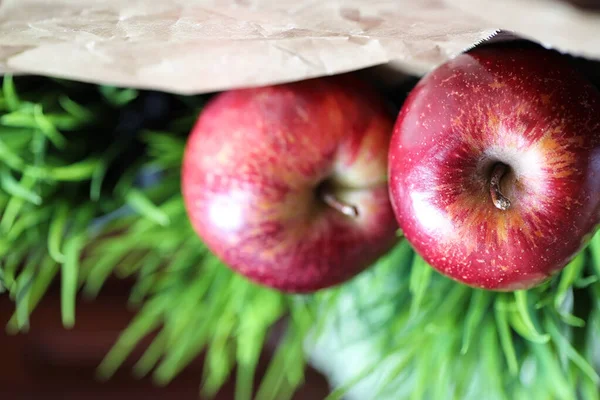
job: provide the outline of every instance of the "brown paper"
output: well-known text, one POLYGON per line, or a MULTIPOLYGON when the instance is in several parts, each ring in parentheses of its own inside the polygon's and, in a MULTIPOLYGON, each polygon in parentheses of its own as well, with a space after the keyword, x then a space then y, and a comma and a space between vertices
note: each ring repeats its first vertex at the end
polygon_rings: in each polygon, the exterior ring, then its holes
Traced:
MULTIPOLYGON (((448 0, 336 0, 173 0, 167 1, 145 0, 0 0, 0 72, 44 75, 93 82, 190 94, 297 80, 355 70, 377 65, 391 64, 411 73, 421 74, 490 36, 499 29, 512 24, 521 29, 522 24, 475 10, 474 1, 448 0)), ((598 56, 600 35, 597 31, 594 39, 580 45, 551 35, 563 49, 582 51, 598 56)), ((589 27, 578 31, 577 39, 589 33, 589 27)))
POLYGON ((174 1, 88 0, 9 0, 0 4, 0 68, 27 73, 57 76, 85 81, 110 83, 124 86, 159 89, 183 93, 198 93, 237 87, 287 81, 338 73, 381 64, 394 60, 414 71, 425 71, 493 33, 494 29, 482 29, 482 25, 437 1, 385 0, 367 2, 360 0, 321 1, 301 0, 174 1))
POLYGON ((535 41, 550 48, 570 54, 589 58, 595 60, 600 60, 600 1, 575 1, 569 2, 554 0, 446 0, 448 5, 459 9, 466 14, 485 21, 490 24, 506 30, 517 32, 521 37, 535 41), (575 6, 571 3, 580 3, 597 4, 595 10, 575 6))

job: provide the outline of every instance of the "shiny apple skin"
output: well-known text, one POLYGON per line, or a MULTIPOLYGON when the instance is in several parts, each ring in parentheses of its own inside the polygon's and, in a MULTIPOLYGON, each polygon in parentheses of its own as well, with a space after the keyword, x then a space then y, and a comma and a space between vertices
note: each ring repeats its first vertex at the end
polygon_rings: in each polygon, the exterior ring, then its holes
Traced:
POLYGON ((432 266, 446 276, 470 286, 491 290, 508 291, 534 287, 560 271, 587 242, 598 227, 600 219, 600 93, 572 67, 564 56, 544 49, 489 48, 477 49, 457 57, 426 75, 410 93, 397 119, 390 148, 389 165, 390 193, 395 214, 405 236, 417 252, 432 266), (490 170, 497 161, 508 165, 512 172, 503 178, 502 188, 513 205, 503 212, 493 205, 488 186, 490 170))
POLYGON ((307 80, 301 82, 229 91, 219 94, 203 110, 189 137, 184 157, 182 173, 182 192, 192 225, 204 242, 226 265, 255 282, 285 292, 312 292, 344 282, 368 267, 396 243, 398 226, 390 204, 387 182, 387 155, 395 117, 372 89, 348 76, 307 80), (337 198, 358 208, 358 218, 347 216, 321 202, 317 188, 324 181, 329 181, 337 198))

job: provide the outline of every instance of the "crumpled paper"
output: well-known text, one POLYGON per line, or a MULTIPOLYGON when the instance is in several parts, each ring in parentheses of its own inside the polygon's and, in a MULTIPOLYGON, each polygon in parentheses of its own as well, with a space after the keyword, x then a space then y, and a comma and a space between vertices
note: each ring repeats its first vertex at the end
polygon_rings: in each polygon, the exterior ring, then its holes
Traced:
POLYGON ((572 0, 571 2, 554 0, 446 0, 447 4, 457 8, 467 14, 500 28, 518 33, 520 37, 535 41, 545 46, 562 52, 595 60, 600 60, 600 0, 572 0), (588 7, 577 7, 572 4, 588 5, 588 7))
MULTIPOLYGON (((20 0, 0 0, 0 73, 32 74, 65 78, 88 82, 189 94, 205 93, 233 88, 278 83, 352 71, 378 65, 390 64, 402 71, 419 75, 491 36, 500 29, 516 28, 536 40, 540 40, 525 22, 528 17, 510 18, 523 4, 554 3, 540 0, 511 1, 511 9, 499 6, 482 7, 474 0, 289 0, 20 0)), ((558 12, 548 16, 552 28, 543 32, 542 43, 600 58, 600 23, 577 13, 558 12), (567 28, 581 26, 573 40, 567 28), (565 18, 573 23, 569 25, 557 24, 565 18), (590 39, 583 43, 578 42, 582 36, 590 39), (586 18, 585 29, 578 21, 586 18)), ((543 21, 536 20, 535 26, 546 26, 543 21)))
POLYGON ((187 94, 215 91, 229 88, 281 82, 344 72, 386 63, 393 60, 415 71, 424 71, 492 34, 496 30, 482 28, 482 23, 448 7, 439 1, 383 0, 367 2, 362 0, 317 1, 305 0, 230 0, 203 1, 185 0, 158 1, 104 0, 7 0, 0 4, 0 68, 5 71, 56 76, 84 81, 108 83, 123 86, 158 89, 187 94))

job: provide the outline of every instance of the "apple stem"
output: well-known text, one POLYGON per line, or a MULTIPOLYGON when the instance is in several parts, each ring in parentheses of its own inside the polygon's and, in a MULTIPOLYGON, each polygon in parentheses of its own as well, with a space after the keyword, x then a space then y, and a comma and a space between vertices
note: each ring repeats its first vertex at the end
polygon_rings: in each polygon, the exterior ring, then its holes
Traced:
POLYGON ((505 164, 501 163, 497 163, 494 167, 491 175, 490 182, 490 192, 493 203, 497 208, 504 211, 510 208, 511 204, 510 200, 502 194, 500 187, 500 183, 508 168, 505 164))
POLYGON ((324 193, 322 197, 323 201, 329 206, 345 215, 354 218, 358 218, 359 214, 357 207, 346 203, 340 200, 331 193, 324 193))

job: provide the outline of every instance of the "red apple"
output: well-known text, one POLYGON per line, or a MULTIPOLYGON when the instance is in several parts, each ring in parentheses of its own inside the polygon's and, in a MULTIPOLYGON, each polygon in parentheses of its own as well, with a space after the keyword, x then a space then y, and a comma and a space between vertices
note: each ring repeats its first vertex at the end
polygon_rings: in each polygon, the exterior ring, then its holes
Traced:
POLYGON ((389 167, 390 193, 395 214, 405 236, 419 254, 432 266, 447 276, 471 286, 496 290, 516 290, 536 286, 563 268, 584 245, 598 227, 600 220, 600 93, 570 63, 569 59, 553 51, 536 48, 522 49, 488 47, 462 54, 426 75, 411 92, 397 119, 390 148, 389 167))
POLYGON ((385 105, 369 87, 345 77, 306 80, 302 82, 231 91, 219 94, 205 107, 193 129, 186 147, 182 173, 182 189, 187 210, 193 227, 212 252, 231 268, 258 283, 287 292, 309 292, 335 285, 351 278, 369 266, 396 243, 397 226, 389 199, 387 181, 387 157, 394 118, 385 105))

